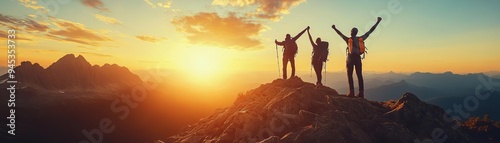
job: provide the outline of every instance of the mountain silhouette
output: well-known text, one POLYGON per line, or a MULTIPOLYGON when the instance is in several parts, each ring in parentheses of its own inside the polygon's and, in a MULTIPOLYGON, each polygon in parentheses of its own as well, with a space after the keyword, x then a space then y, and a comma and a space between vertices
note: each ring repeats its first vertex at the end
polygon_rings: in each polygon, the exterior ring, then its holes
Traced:
POLYGON ((407 82, 405 80, 401 80, 401 81, 396 83, 385 85, 378 87, 369 89, 365 91, 366 98, 370 100, 381 101, 396 100, 400 98, 401 94, 406 93, 404 92, 409 92, 413 93, 419 97, 419 99, 425 100, 436 97, 442 95, 442 93, 438 90, 431 88, 417 86, 407 82))
MULTIPOLYGON (((485 115, 489 115, 490 118, 494 120, 500 120, 500 112, 496 111, 500 108, 500 104, 497 102, 500 101, 500 91, 494 91, 496 92, 491 92, 489 97, 487 100, 483 100, 479 102, 479 105, 477 109, 470 113, 470 116, 481 117, 485 115)), ((436 98, 435 98, 425 101, 428 103, 442 107, 444 109, 453 109, 454 105, 457 104, 463 104, 465 99, 467 99, 467 96, 441 96, 436 98)), ((469 95, 473 97, 473 94, 469 95)))
POLYGON ((420 86, 425 87, 437 89, 447 92, 447 96, 463 96, 464 93, 470 94, 474 94, 475 88, 482 83, 477 79, 480 77, 488 77, 482 73, 472 73, 463 75, 457 74, 450 72, 446 72, 438 74, 417 72, 412 74, 405 80, 409 83, 420 86))
POLYGON ((493 76, 493 78, 500 79, 500 75, 495 75, 497 76, 493 76))
POLYGON ((255 142, 276 143, 281 142, 285 143, 292 142, 357 142, 361 143, 382 142, 410 142, 431 138, 431 134, 437 127, 447 134, 447 142, 469 142, 470 137, 460 129, 451 128, 457 123, 452 121, 448 122, 443 119, 444 111, 440 107, 422 102, 415 94, 405 93, 398 101, 376 102, 358 98, 349 98, 339 94, 333 89, 326 87, 316 88, 313 84, 304 82, 298 76, 287 80, 278 79, 270 83, 264 84, 239 96, 232 106, 217 111, 212 115, 201 120, 197 123, 186 127, 177 134, 168 138, 167 142, 187 142, 191 143, 208 142, 220 143, 225 142, 255 142))
MULTIPOLYGON (((78 90, 76 91, 95 90, 118 90, 125 87, 130 87, 142 83, 141 79, 136 75, 132 73, 125 67, 121 67, 115 64, 112 65, 108 64, 101 66, 96 65, 92 66, 84 57, 80 55, 76 58, 74 54, 67 54, 49 66, 45 69, 37 63, 32 64, 31 62, 25 61, 15 68, 16 74, 15 72, 16 79, 20 84, 22 86, 27 86, 38 89, 44 89, 48 91, 71 91, 78 90)), ((7 74, 0 77, 2 81, 7 78, 7 74)))
MULTIPOLYGON (((83 129, 90 129, 95 128, 95 124, 99 123, 100 119, 117 114, 110 110, 110 106, 113 101, 130 95, 132 89, 138 85, 143 85, 141 79, 136 75, 132 73, 125 67, 107 64, 100 66, 96 65, 92 66, 82 55, 76 56, 72 54, 67 54, 46 68, 36 63, 25 61, 15 68, 15 78, 18 82, 16 86, 16 136, 11 136, 5 133, 11 128, 4 126, 0 127, 0 142, 50 142, 54 143, 73 142, 78 142, 84 138, 81 133, 83 129)), ((150 115, 138 113, 134 115, 130 115, 129 119, 121 122, 115 122, 124 130, 140 130, 145 132, 145 130, 131 126, 135 125, 145 125, 136 121, 143 117, 152 118, 150 115)), ((8 88, 10 84, 6 82, 7 78, 7 74, 0 76, 0 87, 4 89, 8 88)), ((0 106, 0 115, 7 117, 10 109, 6 106, 0 106)), ((10 96, 0 96, 0 103, 7 105, 10 96)), ((113 141, 118 142, 122 142, 121 138, 115 137, 108 137, 105 141, 109 142, 113 141)), ((140 140, 138 137, 131 137, 123 139, 133 141, 140 140)), ((7 124, 8 120, 1 120, 0 124, 7 124)), ((121 135, 126 134, 116 130, 116 135, 121 135)), ((136 113, 143 109, 137 109, 136 113)))
POLYGON ((9 68, 8 67, 0 66, 0 75, 2 75, 6 73, 7 73, 9 68))
MULTIPOLYGON (((416 72, 396 83, 385 85, 380 80, 379 83, 373 82, 368 83, 370 79, 367 80, 366 84, 377 84, 382 86, 371 88, 365 91, 366 99, 379 101, 394 100, 398 99, 400 94, 406 92, 410 92, 415 94, 422 100, 428 103, 439 106, 444 109, 453 109, 455 104, 463 104, 464 100, 469 96, 476 96, 476 88, 485 86, 482 81, 497 83, 500 82, 499 78, 488 76, 484 73, 460 74, 456 74, 449 72, 434 74, 436 73, 426 73, 416 72)), ((480 105, 477 110, 471 112, 471 116, 477 116, 481 117, 484 115, 490 115, 490 118, 496 120, 500 120, 500 114, 494 110, 500 108, 500 104, 497 103, 500 101, 500 94, 498 86, 492 86, 496 92, 490 92, 491 96, 488 100, 481 101, 480 105)), ((487 88, 482 88, 480 92, 486 92, 487 88)), ((380 77, 375 77, 371 79, 383 78, 380 77)), ((495 75, 490 72, 489 75, 495 75)))

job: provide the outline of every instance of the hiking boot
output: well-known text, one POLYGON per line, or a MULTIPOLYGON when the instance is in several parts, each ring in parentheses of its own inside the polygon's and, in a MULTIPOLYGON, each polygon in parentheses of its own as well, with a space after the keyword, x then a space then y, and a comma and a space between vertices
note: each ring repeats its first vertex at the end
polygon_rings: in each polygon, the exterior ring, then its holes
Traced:
POLYGON ((356 97, 360 98, 364 98, 364 92, 359 92, 356 97))
POLYGON ((354 97, 354 93, 355 92, 351 91, 347 94, 347 97, 352 97, 350 98, 354 97))
POLYGON ((319 82, 316 83, 316 88, 324 87, 323 86, 323 84, 319 82))

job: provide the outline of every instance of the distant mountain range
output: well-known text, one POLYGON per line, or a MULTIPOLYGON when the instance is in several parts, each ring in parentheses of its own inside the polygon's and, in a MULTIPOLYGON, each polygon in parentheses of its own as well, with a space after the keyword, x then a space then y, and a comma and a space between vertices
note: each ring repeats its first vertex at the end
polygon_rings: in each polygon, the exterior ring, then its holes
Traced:
MULTIPOLYGON (((487 100, 481 101, 478 108, 470 113, 474 116, 482 116, 488 113, 492 119, 500 120, 500 113, 495 111, 500 108, 500 85, 500 79, 490 77, 482 73, 461 75, 448 72, 438 74, 417 72, 406 77, 399 82, 387 85, 384 85, 372 88, 366 90, 366 98, 372 100, 378 101, 397 100, 399 94, 406 92, 412 92, 424 101, 439 106, 444 109, 454 109, 454 104, 461 105, 465 105, 464 100, 469 96, 476 96, 476 88, 483 87, 479 92, 485 94, 487 92, 492 95, 487 100), (481 81, 481 80, 488 81, 490 80, 499 84, 495 88, 496 91, 488 91, 481 81)), ((373 84, 373 82, 367 82, 367 84, 373 84)))
POLYGON ((9 68, 8 67, 0 66, 0 75, 2 75, 6 73, 7 73, 9 68))
POLYGON ((401 80, 401 81, 396 83, 385 85, 378 87, 369 89, 365 91, 366 93, 366 98, 370 100, 381 101, 396 100, 400 98, 400 95, 409 92, 413 93, 421 99, 424 100, 430 99, 438 96, 442 95, 441 91, 431 88, 418 86, 407 82, 405 80, 401 80))
MULTIPOLYGON (((467 100, 465 99, 469 96, 442 96, 427 100, 426 102, 432 104, 437 105, 445 109, 455 110, 454 106, 458 105, 463 107, 466 101, 468 101, 469 106, 473 106, 477 105, 478 108, 472 111, 468 111, 464 109, 466 112, 468 116, 482 117, 484 115, 489 115, 490 118, 495 120, 499 120, 500 118, 500 112, 498 112, 498 109, 500 109, 500 91, 494 91, 496 92, 489 93, 489 98, 485 100, 480 100, 476 103, 467 100)), ((475 95, 470 95, 469 99, 475 95)), ((483 93, 481 94, 485 94, 487 93, 483 93)))
MULTIPOLYGON (((76 57, 72 54, 68 54, 52 64, 45 69, 37 63, 32 64, 31 62, 27 61, 23 62, 15 68, 16 74, 15 72, 16 80, 23 86, 28 86, 32 88, 43 89, 50 91, 95 90, 119 90, 120 88, 129 87, 142 83, 141 79, 136 75, 130 72, 127 68, 119 66, 115 64, 112 65, 108 64, 101 66, 96 65, 92 66, 84 57, 80 55, 76 57)), ((7 79, 7 75, 0 76, 0 81, 7 79)))
MULTIPOLYGON (((389 97, 394 92, 401 89, 401 87, 405 87, 405 89, 415 91, 421 91, 424 93, 432 93, 429 98, 420 97, 424 100, 444 96, 462 96, 471 95, 475 94, 476 87, 482 85, 480 78, 481 79, 487 80, 491 78, 482 73, 474 74, 468 74, 464 75, 454 74, 450 72, 446 72, 441 74, 425 73, 421 73, 417 72, 399 80, 399 82, 394 83, 389 85, 379 82, 380 86, 374 85, 365 92, 368 94, 373 94, 370 92, 383 93, 389 93, 389 97)), ((378 81, 382 81, 380 77, 372 79, 367 79, 366 84, 377 84, 378 81)), ((373 100, 381 100, 379 101, 390 99, 394 100, 398 99, 393 97, 389 98, 383 97, 385 98, 373 98, 373 100)), ((500 81, 500 79, 491 79, 493 80, 500 81)), ((394 78, 390 80, 398 80, 394 78)), ((498 86, 497 89, 500 89, 498 86)))

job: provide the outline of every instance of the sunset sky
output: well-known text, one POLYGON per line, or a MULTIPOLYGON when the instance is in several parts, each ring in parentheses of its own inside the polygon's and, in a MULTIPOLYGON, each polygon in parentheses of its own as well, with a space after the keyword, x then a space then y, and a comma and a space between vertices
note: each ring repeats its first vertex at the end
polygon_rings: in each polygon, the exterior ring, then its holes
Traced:
MULTIPOLYGON (((67 53, 81 54, 92 64, 114 63, 138 70, 157 65, 163 68, 180 70, 198 74, 250 71, 278 72, 274 39, 283 40, 287 33, 294 35, 311 25, 311 33, 314 39, 319 36, 324 40, 330 42, 330 60, 327 64, 328 71, 345 71, 345 43, 330 27, 334 23, 345 35, 349 35, 350 29, 357 26, 363 35, 375 22, 378 16, 383 18, 382 22, 366 42, 369 53, 363 63, 364 71, 386 72, 390 71, 401 72, 440 72, 451 71, 458 73, 493 71, 500 71, 500 1, 496 0, 473 1, 469 0, 343 0, 198 0, 132 0, 128 1, 108 0, 3 0, 0 3, 0 40, 5 41, 7 30, 13 28, 17 31, 17 46, 19 62, 27 60, 37 62, 46 67, 67 53)), ((310 69, 310 59, 312 48, 305 33, 298 41, 299 51, 296 57, 298 74, 308 74, 310 69)), ((7 48, 6 44, 0 48, 6 53, 7 48)), ((0 58, 7 59, 6 54, 0 54, 0 58)), ((5 60, 0 65, 7 66, 5 60)))

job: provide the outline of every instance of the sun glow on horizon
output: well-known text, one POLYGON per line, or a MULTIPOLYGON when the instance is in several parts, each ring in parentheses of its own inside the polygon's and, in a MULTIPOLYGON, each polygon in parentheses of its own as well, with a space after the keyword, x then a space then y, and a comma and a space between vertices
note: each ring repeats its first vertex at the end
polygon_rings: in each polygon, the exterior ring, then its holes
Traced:
POLYGON ((188 48, 182 51, 186 54, 177 55, 181 57, 176 63, 180 69, 185 74, 189 77, 191 77, 191 80, 197 83, 213 83, 222 76, 226 69, 225 68, 224 56, 223 52, 220 52, 211 48, 199 47, 194 48, 188 48))

